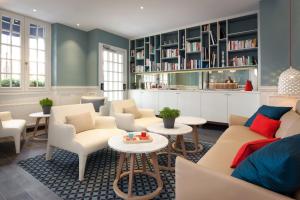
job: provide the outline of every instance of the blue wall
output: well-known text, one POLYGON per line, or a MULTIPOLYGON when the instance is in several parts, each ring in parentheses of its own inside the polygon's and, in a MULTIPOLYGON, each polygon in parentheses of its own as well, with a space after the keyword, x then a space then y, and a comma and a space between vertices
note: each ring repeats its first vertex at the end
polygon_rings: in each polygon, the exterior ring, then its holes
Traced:
POLYGON ((111 45, 128 50, 129 46, 129 40, 125 38, 97 29, 87 32, 76 29, 57 23, 52 25, 52 73, 52 86, 97 86, 98 78, 98 46, 99 42, 111 45))
MULTIPOLYGON (((289 0, 261 0, 260 3, 260 29, 261 39, 260 37, 261 45, 261 86, 276 86, 278 82, 278 78, 281 72, 285 70, 289 65, 289 0)), ((296 68, 300 69, 300 60, 299 56, 300 44, 299 34, 300 30, 300 2, 297 0, 293 0, 293 15, 292 19, 293 35, 293 52, 292 56, 293 64, 296 68)))

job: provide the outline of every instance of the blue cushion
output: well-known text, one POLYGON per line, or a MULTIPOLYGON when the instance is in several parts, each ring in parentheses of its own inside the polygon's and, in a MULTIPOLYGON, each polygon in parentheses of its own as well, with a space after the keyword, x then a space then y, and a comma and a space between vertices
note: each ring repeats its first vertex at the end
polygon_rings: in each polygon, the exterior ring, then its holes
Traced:
POLYGON ((253 124, 252 123, 258 114, 263 114, 265 116, 275 120, 279 120, 284 114, 292 109, 292 107, 279 107, 263 105, 263 106, 260 107, 255 114, 250 117, 245 124, 245 126, 249 127, 253 124))
POLYGON ((273 191, 279 193, 290 196, 294 195, 297 190, 300 189, 300 134, 298 134, 293 136, 282 139, 275 142, 267 145, 261 149, 257 151, 252 154, 246 159, 233 171, 232 176, 263 187, 273 191))

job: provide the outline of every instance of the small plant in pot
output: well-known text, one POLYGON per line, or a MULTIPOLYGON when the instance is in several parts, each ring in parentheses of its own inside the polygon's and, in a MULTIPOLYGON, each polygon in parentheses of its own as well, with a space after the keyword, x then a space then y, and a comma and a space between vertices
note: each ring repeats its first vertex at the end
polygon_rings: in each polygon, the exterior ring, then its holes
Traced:
POLYGON ((46 114, 50 114, 51 108, 53 104, 53 101, 51 99, 47 98, 40 100, 40 104, 42 107, 43 113, 46 114))
POLYGON ((177 109, 172 109, 168 107, 163 108, 160 112, 160 117, 164 118, 163 119, 165 129, 166 128, 174 128, 175 120, 179 115, 180 117, 180 111, 177 109))

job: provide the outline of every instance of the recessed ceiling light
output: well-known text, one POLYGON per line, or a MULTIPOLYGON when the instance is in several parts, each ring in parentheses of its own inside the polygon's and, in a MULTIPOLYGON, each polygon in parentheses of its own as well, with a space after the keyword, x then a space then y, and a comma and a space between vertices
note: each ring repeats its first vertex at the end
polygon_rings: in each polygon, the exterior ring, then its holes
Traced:
POLYGON ((33 12, 37 12, 37 9, 33 9, 33 12))
POLYGON ((78 23, 75 25, 78 27, 81 25, 78 23))
POLYGON ((142 6, 140 6, 140 9, 143 10, 145 8, 142 6))

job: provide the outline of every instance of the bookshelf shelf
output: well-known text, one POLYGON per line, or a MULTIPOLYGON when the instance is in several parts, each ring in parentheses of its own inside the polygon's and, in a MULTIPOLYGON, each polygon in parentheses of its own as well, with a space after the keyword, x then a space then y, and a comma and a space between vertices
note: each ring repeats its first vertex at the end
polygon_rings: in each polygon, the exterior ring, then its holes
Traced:
POLYGON ((142 61, 146 58, 136 58, 137 61, 142 61))
POLYGON ((134 49, 139 50, 143 50, 145 48, 143 47, 137 47, 134 49))
POLYGON ((247 35, 252 34, 257 34, 257 29, 253 29, 255 30, 240 31, 242 32, 229 33, 228 36, 229 37, 234 37, 247 35))
POLYGON ((239 52, 252 51, 257 51, 258 48, 256 47, 254 48, 247 48, 232 50, 228 50, 228 53, 235 53, 239 52))
POLYGON ((179 46, 178 45, 178 43, 174 43, 170 44, 165 44, 161 45, 162 48, 175 47, 179 46))
POLYGON ((186 38, 186 41, 190 41, 189 42, 193 41, 197 41, 201 40, 201 37, 200 36, 198 37, 186 38))
POLYGON ((160 59, 165 60, 179 59, 177 58, 179 57, 163 57, 160 59))
POLYGON ((189 51, 191 52, 186 52, 186 54, 198 54, 202 52, 200 51, 189 51))

